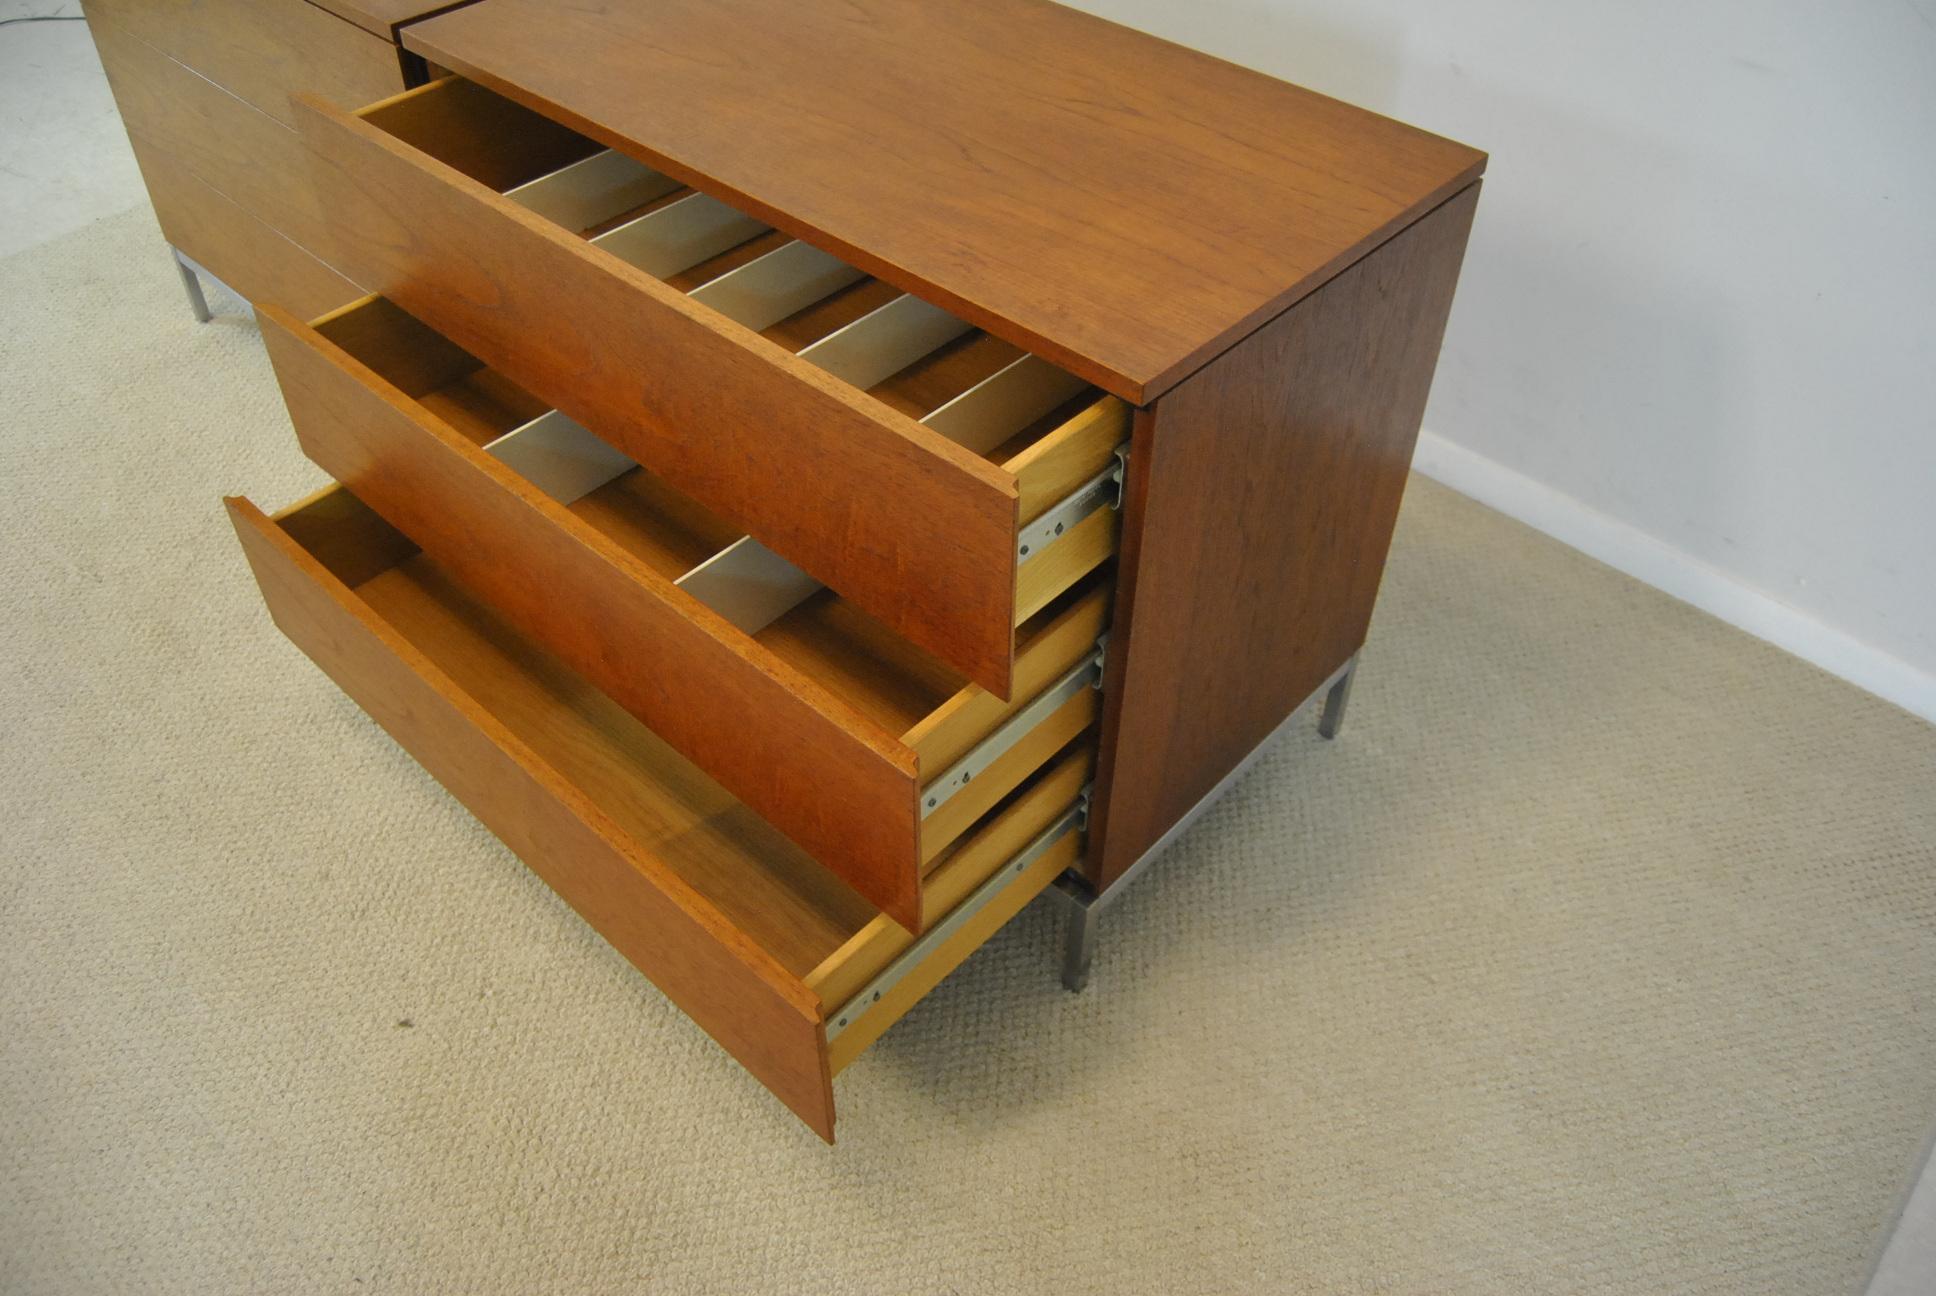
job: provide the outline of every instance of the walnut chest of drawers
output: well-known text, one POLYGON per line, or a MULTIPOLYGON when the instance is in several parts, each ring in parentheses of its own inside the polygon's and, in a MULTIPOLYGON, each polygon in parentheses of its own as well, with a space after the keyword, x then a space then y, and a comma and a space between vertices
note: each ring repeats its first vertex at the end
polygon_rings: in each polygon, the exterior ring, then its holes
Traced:
POLYGON ((342 484, 273 516, 231 499, 236 529, 277 625, 589 922, 818 1133, 833 1137, 832 1077, 1027 902, 1052 887, 1074 906, 1071 980, 1080 983, 1094 911, 1290 714, 1327 690, 1333 727, 1367 630, 1485 161, 1474 150, 1041 0, 672 0, 634 8, 549 0, 483 0, 405 28, 403 47, 453 75, 366 106, 297 97, 325 258, 375 293, 313 321, 269 306, 263 332, 303 450, 342 484))

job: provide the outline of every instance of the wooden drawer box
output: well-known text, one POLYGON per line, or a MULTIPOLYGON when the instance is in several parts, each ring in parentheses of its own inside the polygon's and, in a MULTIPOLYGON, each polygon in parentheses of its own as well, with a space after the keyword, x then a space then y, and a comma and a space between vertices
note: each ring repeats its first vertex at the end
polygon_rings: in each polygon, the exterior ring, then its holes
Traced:
MULTIPOLYGON (((1103 501, 1024 561, 1024 622, 1014 654, 1012 702, 919 659, 874 620, 571 421, 547 410, 439 335, 379 298, 307 327, 271 309, 264 332, 304 451, 478 590, 851 883, 866 897, 918 930, 920 869, 1023 771, 1017 757, 1047 738, 1007 735, 1010 726, 1074 721, 1041 705, 1049 691, 1070 703, 1091 691, 1069 687, 1090 664, 1105 620, 1106 591, 1077 587, 1113 551, 1117 515, 1103 501)), ((1037 473, 1082 483, 1107 471, 1125 430, 1115 398, 1067 400, 1060 385, 982 433, 1002 447, 1045 429, 1011 457, 1032 484, 1037 473)), ((888 380, 938 408, 956 407, 1019 366, 1006 364, 992 379, 968 368, 944 379, 915 359, 916 376, 888 380)))
POLYGON ((819 1133, 833 1137, 831 1077, 991 932, 1079 857, 1075 809, 1094 758, 1078 734, 939 859, 924 885, 958 918, 919 943, 817 867, 633 718, 456 587, 446 572, 339 487, 270 520, 244 500, 229 501, 234 524, 277 625, 589 921, 819 1133))
POLYGON ((263 331, 302 449, 342 484, 273 518, 232 499, 236 528, 277 624, 489 826, 811 1126, 832 1138, 831 1076, 1052 881, 1076 907, 1071 959, 1085 961, 1092 917, 1291 714, 1330 687, 1330 734, 1367 627, 1476 199, 1482 154, 1038 0, 969 6, 728 0, 590 12, 558 0, 483 0, 405 29, 405 48, 461 73, 356 109, 304 94, 294 101, 327 258, 376 293, 315 318, 267 308, 263 331))
POLYGON ((1070 564, 1100 560, 1110 546, 1104 521, 1058 544, 1056 556, 1021 552, 1023 527, 1105 467, 1128 433, 1127 405, 820 250, 464 80, 450 78, 353 115, 304 99, 301 129, 320 158, 317 186, 335 216, 332 256, 404 308, 705 505, 734 517, 752 534, 908 638, 998 693, 1008 694, 1015 626, 1041 608, 1070 564))

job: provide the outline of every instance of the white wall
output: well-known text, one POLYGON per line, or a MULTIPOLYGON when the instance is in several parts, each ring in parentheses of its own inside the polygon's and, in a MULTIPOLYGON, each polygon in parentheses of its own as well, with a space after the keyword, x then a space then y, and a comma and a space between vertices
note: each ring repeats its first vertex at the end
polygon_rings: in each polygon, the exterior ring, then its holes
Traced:
POLYGON ((1486 149, 1493 157, 1420 449, 1420 468, 1936 720, 1936 3, 1931 0, 1630 0, 1615 4, 1482 0, 1073 0, 1078 6, 1486 149))

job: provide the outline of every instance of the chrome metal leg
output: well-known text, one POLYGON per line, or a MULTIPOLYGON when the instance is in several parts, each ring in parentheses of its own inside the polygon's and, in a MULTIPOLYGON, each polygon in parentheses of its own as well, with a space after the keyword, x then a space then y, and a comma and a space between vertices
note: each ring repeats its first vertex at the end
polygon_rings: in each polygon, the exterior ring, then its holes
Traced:
POLYGON ((1065 936, 1065 956, 1062 977, 1063 987, 1072 992, 1080 992, 1087 986, 1094 950, 1098 918, 1096 898, 1071 886, 1062 888, 1069 913, 1065 936))
POLYGON ((201 283, 194 268, 179 250, 171 247, 170 250, 180 275, 196 320, 201 323, 208 323, 212 318, 201 283))
POLYGON ((1319 734, 1326 739, 1334 739, 1341 729, 1358 663, 1355 656, 1345 671, 1331 687, 1326 696, 1319 723, 1319 734))
POLYGON ((1158 840, 1114 880, 1107 893, 1098 894, 1080 872, 1072 869, 1056 879, 1050 890, 1068 910, 1062 983, 1071 992, 1081 992, 1087 985, 1096 942, 1096 929, 1106 902, 1119 896, 1126 884, 1146 869, 1191 824, 1253 765, 1268 745, 1294 722, 1302 722, 1322 692, 1323 702, 1318 730, 1325 739, 1334 738, 1340 730, 1358 665, 1356 654, 1300 704, 1282 723, 1158 840))

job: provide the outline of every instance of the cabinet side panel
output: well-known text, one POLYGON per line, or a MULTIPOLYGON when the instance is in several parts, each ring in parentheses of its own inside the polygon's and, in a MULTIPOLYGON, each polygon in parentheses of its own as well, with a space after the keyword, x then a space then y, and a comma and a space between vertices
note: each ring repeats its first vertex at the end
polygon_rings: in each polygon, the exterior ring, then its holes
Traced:
POLYGON ((1372 612, 1478 196, 1475 182, 1166 394, 1136 420, 1124 521, 1122 583, 1109 653, 1097 816, 1088 868, 1098 888, 1112 884, 1362 645, 1372 612))

